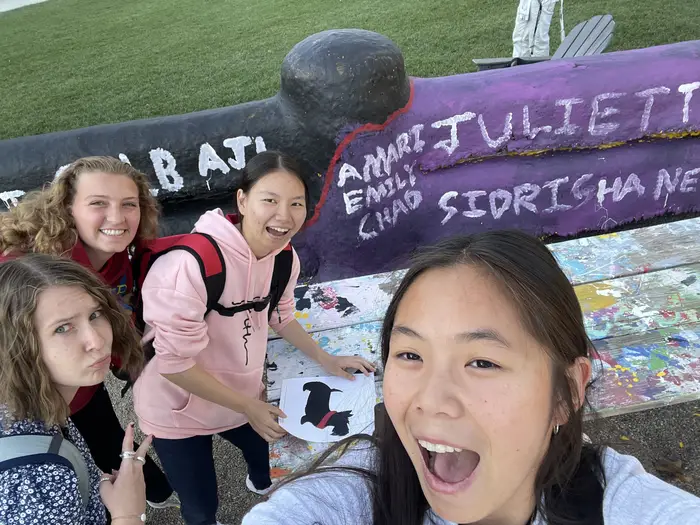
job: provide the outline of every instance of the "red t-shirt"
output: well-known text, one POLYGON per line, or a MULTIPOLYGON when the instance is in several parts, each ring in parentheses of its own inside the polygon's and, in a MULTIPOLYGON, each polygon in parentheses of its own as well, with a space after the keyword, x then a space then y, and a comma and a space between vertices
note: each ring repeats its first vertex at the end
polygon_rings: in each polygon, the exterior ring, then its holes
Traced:
MULTIPOLYGON (((96 272, 107 285, 111 287, 113 292, 127 309, 131 310, 131 296, 134 286, 131 262, 126 250, 112 256, 100 271, 96 272)), ((79 388, 70 405, 71 415, 84 408, 101 385, 92 386, 79 388)), ((71 252, 71 258, 89 269, 95 271, 90 262, 83 243, 79 240, 71 252)), ((114 357, 112 361, 113 366, 121 366, 118 358, 114 357)))

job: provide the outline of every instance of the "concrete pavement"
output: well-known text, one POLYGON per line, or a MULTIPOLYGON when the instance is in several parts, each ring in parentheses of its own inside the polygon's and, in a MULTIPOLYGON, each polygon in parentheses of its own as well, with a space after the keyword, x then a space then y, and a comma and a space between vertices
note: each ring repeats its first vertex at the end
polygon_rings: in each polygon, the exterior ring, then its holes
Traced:
MULTIPOLYGON (((693 402, 611 418, 606 418, 586 425, 586 431, 594 443, 604 443, 623 453, 637 456, 648 471, 688 491, 700 496, 700 402, 693 402)), ((239 524, 247 509, 263 499, 245 489, 246 466, 242 456, 236 448, 219 438, 215 438, 214 451, 219 487, 220 509, 218 519, 223 523, 229 525, 239 524)), ((109 375, 107 384, 118 415, 124 424, 136 420, 130 393, 122 400, 119 393, 122 384, 109 375)), ((176 509, 152 510, 148 512, 148 523, 156 525, 179 525, 183 523, 176 509)))

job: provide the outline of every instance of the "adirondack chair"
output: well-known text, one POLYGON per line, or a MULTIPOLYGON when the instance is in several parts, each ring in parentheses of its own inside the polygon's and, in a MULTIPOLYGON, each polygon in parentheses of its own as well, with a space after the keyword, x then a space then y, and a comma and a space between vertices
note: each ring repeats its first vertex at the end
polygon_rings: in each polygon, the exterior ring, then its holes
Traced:
POLYGON ((560 59, 600 54, 607 48, 613 37, 615 23, 611 14, 595 16, 575 26, 560 45, 552 57, 520 57, 473 59, 479 70, 496 69, 541 62, 553 59, 560 59))

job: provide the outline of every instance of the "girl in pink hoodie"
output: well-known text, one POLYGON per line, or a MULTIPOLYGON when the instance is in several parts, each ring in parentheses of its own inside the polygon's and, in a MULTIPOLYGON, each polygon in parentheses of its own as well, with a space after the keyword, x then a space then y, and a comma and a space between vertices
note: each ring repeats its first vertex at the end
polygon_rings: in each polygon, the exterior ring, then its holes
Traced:
MULTIPOLYGON (((212 452, 212 435, 218 434, 241 449, 248 466, 247 488, 259 494, 265 494, 271 486, 268 443, 282 437, 285 432, 277 422, 277 416, 286 417, 278 408, 261 400, 264 387, 262 380, 269 326, 290 343, 321 364, 329 373, 352 378, 345 369, 357 369, 369 374, 374 365, 358 357, 331 356, 322 350, 295 319, 293 293, 300 270, 299 258, 294 251, 291 277, 274 314, 268 324, 268 306, 257 312, 255 307, 226 318, 214 310, 205 317, 207 295, 198 264, 192 255, 181 249, 159 256, 149 271, 142 288, 143 315, 146 325, 145 340, 153 340, 155 354, 134 386, 135 409, 143 432, 154 435, 153 443, 170 482, 180 496, 182 516, 187 525, 215 525, 218 502, 216 476, 212 452)), ((297 162, 281 153, 269 151, 253 157, 243 171, 242 184, 236 195, 237 216, 225 216, 219 209, 207 212, 197 221, 194 231, 209 234, 218 243, 226 263, 226 285, 219 301, 221 305, 263 304, 269 294, 275 256, 284 249, 306 220, 308 191, 297 162)))

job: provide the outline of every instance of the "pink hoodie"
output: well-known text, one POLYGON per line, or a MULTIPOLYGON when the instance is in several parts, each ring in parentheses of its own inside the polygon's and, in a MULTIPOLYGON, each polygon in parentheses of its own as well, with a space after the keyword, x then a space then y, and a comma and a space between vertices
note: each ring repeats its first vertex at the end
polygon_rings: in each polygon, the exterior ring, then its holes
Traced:
MULTIPOLYGON (((182 372, 197 364, 223 384, 239 393, 257 399, 263 390, 262 380, 268 334, 268 309, 258 312, 251 310, 226 318, 213 311, 203 320, 206 309, 206 295, 198 264, 192 256, 183 250, 177 250, 157 258, 144 281, 142 293, 146 329, 144 340, 153 340, 156 353, 134 385, 134 403, 141 430, 160 438, 173 439, 218 433, 247 423, 246 416, 193 395, 177 386, 161 375, 182 372)), ((217 209, 203 214, 195 225, 194 231, 211 234, 221 248, 226 264, 227 279, 220 303, 227 306, 264 298, 269 292, 276 251, 261 259, 257 260, 239 230, 217 209)), ((281 330, 294 318, 294 290, 300 269, 299 257, 294 251, 291 277, 279 304, 279 314, 273 314, 269 324, 274 330, 281 330)))

